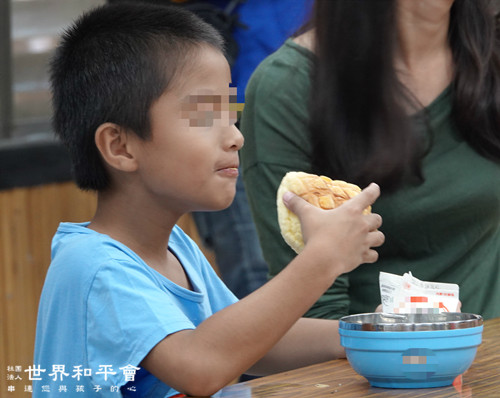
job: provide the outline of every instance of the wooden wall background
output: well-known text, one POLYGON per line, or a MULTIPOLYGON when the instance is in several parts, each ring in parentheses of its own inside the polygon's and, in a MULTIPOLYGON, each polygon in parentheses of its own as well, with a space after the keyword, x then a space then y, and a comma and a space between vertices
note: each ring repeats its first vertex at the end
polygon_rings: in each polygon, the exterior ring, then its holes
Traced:
MULTIPOLYGON (((21 366, 23 370, 32 364, 38 302, 46 272, 50 262, 50 248, 52 237, 59 223, 63 221, 81 222, 89 220, 93 214, 96 204, 95 194, 80 191, 74 184, 68 183, 41 186, 0 191, 0 353, 0 395, 14 398, 30 396, 25 390, 25 385, 29 385, 27 374, 23 371, 19 373, 7 371, 8 367, 21 366), (10 374, 20 376, 22 380, 6 380, 10 374), (9 385, 15 386, 15 392, 6 392, 9 385)), ((190 215, 185 215, 178 224, 196 241, 200 242, 194 223, 190 215)), ((202 248, 211 263, 216 268, 213 253, 202 248)))

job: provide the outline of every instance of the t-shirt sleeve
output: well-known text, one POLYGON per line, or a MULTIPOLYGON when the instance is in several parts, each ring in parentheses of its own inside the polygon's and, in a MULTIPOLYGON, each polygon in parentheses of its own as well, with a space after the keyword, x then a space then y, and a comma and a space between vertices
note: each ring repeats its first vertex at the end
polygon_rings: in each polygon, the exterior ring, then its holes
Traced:
MULTIPOLYGON (((96 274, 87 301, 87 351, 89 367, 96 370, 101 368, 105 365, 110 365, 116 375, 108 374, 107 377, 113 385, 123 385, 123 375, 120 368, 129 365, 138 366, 143 359, 153 347, 169 334, 182 330, 196 328, 193 324, 175 303, 173 297, 165 293, 157 281, 148 274, 148 270, 130 261, 111 260, 105 263, 96 274), (109 363, 111 357, 113 362, 109 363)), ((95 384, 100 384, 97 378, 95 384)))

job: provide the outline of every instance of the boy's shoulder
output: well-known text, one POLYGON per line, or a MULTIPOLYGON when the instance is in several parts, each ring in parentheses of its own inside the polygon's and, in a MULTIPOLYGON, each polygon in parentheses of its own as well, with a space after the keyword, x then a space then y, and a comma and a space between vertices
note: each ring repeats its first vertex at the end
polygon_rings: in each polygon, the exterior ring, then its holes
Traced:
POLYGON ((58 228, 52 240, 51 261, 47 274, 45 285, 57 290, 65 286, 73 286, 83 290, 89 290, 98 274, 112 275, 116 272, 123 272, 127 269, 142 269, 142 260, 131 250, 107 235, 99 233, 87 227, 90 223, 61 223, 58 228))
MULTIPOLYGON (((104 265, 108 267, 113 264, 130 263, 145 265, 142 259, 133 251, 128 247, 105 234, 100 233, 88 228, 89 222, 82 223, 61 223, 58 228, 52 242, 52 265, 66 267, 70 263, 72 269, 84 268, 84 272, 88 273, 97 270, 104 265)), ((198 246, 179 226, 175 225, 170 236, 169 243, 169 247, 177 253, 191 258, 203 256, 198 246)))
POLYGON ((53 261, 59 257, 63 256, 65 257, 69 256, 74 261, 91 262, 98 265, 100 257, 104 261, 108 261, 112 259, 120 260, 135 257, 139 259, 128 247, 113 239, 108 235, 100 233, 88 228, 89 222, 79 223, 70 223, 66 222, 60 224, 52 241, 52 257, 53 261))

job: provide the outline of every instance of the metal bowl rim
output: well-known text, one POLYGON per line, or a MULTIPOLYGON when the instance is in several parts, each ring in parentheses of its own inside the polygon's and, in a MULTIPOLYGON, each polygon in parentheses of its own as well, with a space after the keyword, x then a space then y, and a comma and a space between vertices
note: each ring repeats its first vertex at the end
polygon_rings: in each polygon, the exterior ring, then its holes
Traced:
POLYGON ((375 331, 427 331, 446 330, 463 329, 477 327, 483 325, 483 318, 479 315, 467 313, 452 313, 430 314, 399 314, 377 313, 365 313, 363 314, 356 314, 345 316, 339 319, 339 328, 346 330, 375 331), (454 317, 459 319, 429 322, 430 321, 409 322, 403 321, 409 318, 423 318, 428 317, 454 317), (370 318, 377 318, 392 319, 393 321, 378 322, 368 321, 370 318), (363 318, 368 318, 365 322, 363 318))

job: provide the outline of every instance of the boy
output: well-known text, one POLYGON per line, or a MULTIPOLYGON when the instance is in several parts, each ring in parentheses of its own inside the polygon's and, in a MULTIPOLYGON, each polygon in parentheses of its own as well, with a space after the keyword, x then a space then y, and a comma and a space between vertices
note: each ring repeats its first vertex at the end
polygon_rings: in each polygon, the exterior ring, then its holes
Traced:
POLYGON ((53 240, 51 263, 41 297, 36 336, 34 369, 39 369, 33 388, 33 396, 47 396, 43 391, 85 392, 89 396, 121 396, 168 397, 180 392, 195 395, 211 395, 243 372, 266 374, 342 356, 336 321, 299 318, 339 275, 365 262, 375 262, 378 254, 370 248, 383 244, 379 215, 362 215, 362 211, 379 197, 378 186, 372 185, 347 204, 327 213, 292 195, 286 195, 285 204, 301 218, 306 247, 279 276, 239 302, 221 282, 196 246, 175 224, 182 214, 197 210, 219 210, 232 203, 238 171, 238 150, 243 146, 243 138, 230 119, 230 71, 222 51, 222 41, 215 30, 188 12, 176 8, 123 4, 103 6, 83 16, 66 32, 52 62, 51 77, 53 92, 55 130, 70 150, 79 187, 98 191, 97 212, 89 224, 61 224, 53 240))

